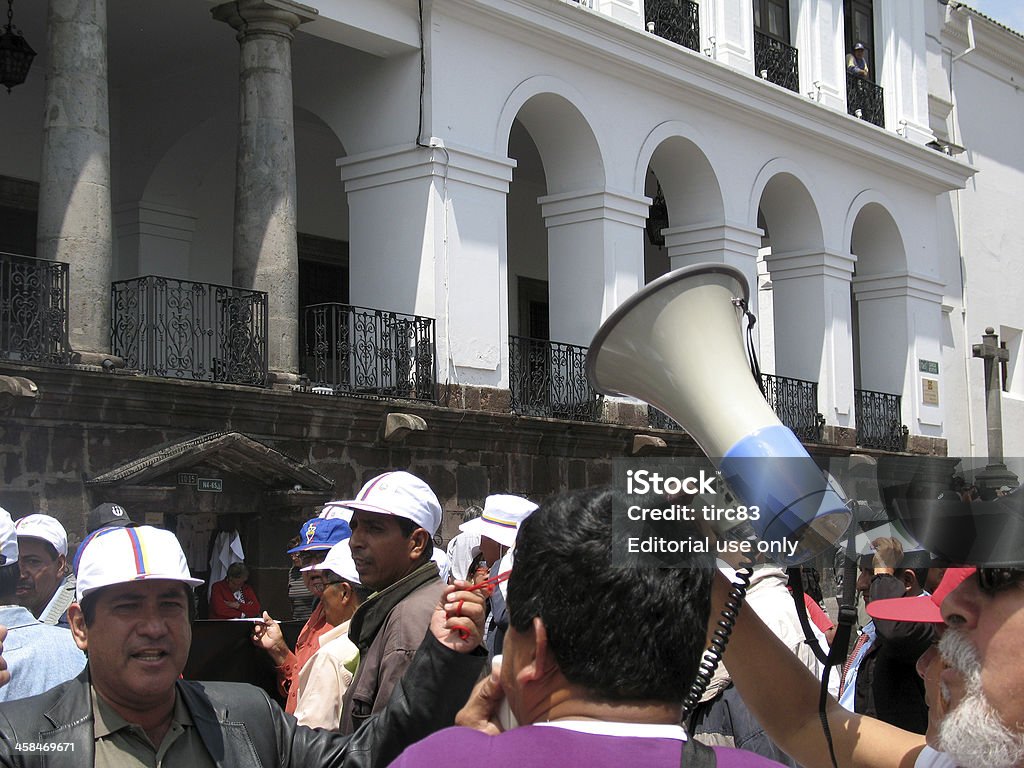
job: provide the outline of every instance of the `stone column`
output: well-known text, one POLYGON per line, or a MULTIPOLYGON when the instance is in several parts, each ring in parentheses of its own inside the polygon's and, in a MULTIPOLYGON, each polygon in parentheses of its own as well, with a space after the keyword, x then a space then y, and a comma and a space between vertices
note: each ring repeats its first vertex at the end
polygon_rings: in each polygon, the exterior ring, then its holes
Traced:
POLYGON ((738 268, 746 277, 750 293, 749 308, 759 319, 757 257, 761 241, 761 230, 737 223, 727 222, 716 222, 682 226, 663 230, 672 270, 705 262, 724 263, 738 268))
POLYGON ((809 251, 772 254, 768 259, 773 291, 776 369, 778 375, 818 382, 819 412, 824 415, 828 424, 843 427, 852 427, 854 414, 853 357, 851 325, 851 281, 855 258, 848 254, 809 251))
POLYGON ((506 157, 486 155, 467 149, 408 145, 338 159, 350 213, 350 302, 356 305, 435 318, 438 381, 475 387, 508 388, 508 301, 506 200, 515 162, 506 157), (424 221, 424 227, 396 226, 395 211, 401 211, 403 221, 424 221))
POLYGON ((293 31, 301 24, 316 18, 317 10, 288 0, 238 0, 212 8, 213 17, 236 28, 241 53, 239 79, 240 101, 234 220, 233 284, 268 293, 268 365, 279 381, 293 379, 298 369, 297 331, 298 323, 295 160, 291 62, 293 31))
POLYGON ((98 362, 110 349, 110 303, 112 255, 109 124, 106 40, 107 31, 106 0, 50 0, 48 15, 47 64, 37 234, 37 256, 70 263, 68 321, 70 342, 82 362, 98 362))
POLYGON ((859 338, 857 339, 861 389, 902 395, 902 409, 912 434, 941 438, 945 419, 946 386, 942 364, 942 303, 944 284, 932 277, 906 272, 858 276, 853 279, 853 295, 857 305, 859 338), (938 363, 938 371, 920 370, 919 360, 938 363))
POLYGON ((643 237, 651 198, 596 190, 548 195, 539 199, 548 233, 550 340, 587 347, 601 323, 620 303, 644 286, 643 237))

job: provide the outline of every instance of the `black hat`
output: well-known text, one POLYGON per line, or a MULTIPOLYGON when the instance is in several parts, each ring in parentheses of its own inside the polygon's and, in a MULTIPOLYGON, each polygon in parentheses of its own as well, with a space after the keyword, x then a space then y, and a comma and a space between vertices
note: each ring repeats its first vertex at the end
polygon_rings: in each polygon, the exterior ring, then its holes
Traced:
POLYGON ((87 533, 92 533, 100 528, 111 527, 133 527, 137 525, 129 516, 123 507, 114 503, 106 502, 99 505, 89 512, 87 519, 87 533))

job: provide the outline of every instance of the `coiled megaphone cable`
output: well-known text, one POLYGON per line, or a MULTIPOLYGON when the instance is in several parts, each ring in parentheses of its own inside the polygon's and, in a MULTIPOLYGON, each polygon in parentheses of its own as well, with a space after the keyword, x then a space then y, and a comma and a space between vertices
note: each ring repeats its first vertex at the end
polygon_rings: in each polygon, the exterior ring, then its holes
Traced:
POLYGON ((736 572, 738 580, 733 582, 725 605, 721 610, 709 647, 704 652, 694 681, 683 702, 682 721, 685 723, 705 692, 723 656, 751 580, 753 573, 752 563, 746 562, 736 572))

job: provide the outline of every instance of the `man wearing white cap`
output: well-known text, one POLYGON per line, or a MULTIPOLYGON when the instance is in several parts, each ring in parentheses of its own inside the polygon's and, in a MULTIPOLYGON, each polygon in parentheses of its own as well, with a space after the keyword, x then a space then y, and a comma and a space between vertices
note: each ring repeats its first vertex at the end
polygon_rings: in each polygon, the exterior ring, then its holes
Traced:
POLYGON ((382 709, 413 658, 444 585, 440 580, 437 566, 431 559, 433 548, 432 538, 441 523, 441 508, 437 497, 423 480, 407 472, 393 471, 376 476, 364 484, 356 498, 342 504, 353 510, 351 552, 362 585, 376 592, 355 612, 347 634, 360 651, 360 663, 345 696, 341 725, 341 733, 353 733, 372 714, 382 709))
POLYGON ((453 591, 446 599, 466 602, 461 616, 449 616, 440 602, 419 656, 405 683, 418 696, 408 697, 400 690, 383 715, 351 738, 330 731, 300 727, 258 688, 238 683, 199 683, 180 679, 191 645, 191 589, 202 582, 190 576, 185 556, 173 533, 149 527, 101 529, 83 542, 78 560, 77 600, 70 608, 71 631, 78 646, 88 653, 88 665, 78 677, 40 695, 0 707, 0 765, 39 768, 124 765, 205 766, 351 767, 385 764, 406 745, 451 722, 457 706, 445 707, 438 694, 454 684, 459 696, 467 695, 483 665, 481 656, 467 656, 479 643, 482 602, 473 592, 453 591))
MULTIPOLYGON (((496 494, 487 497, 481 516, 462 524, 459 529, 466 534, 479 536, 481 552, 490 569, 490 576, 495 578, 503 568, 510 569, 512 556, 510 550, 514 545, 520 524, 539 506, 525 498, 508 494, 496 494)), ((490 597, 491 616, 487 626, 486 643, 492 657, 501 654, 508 621, 503 581, 490 597)))
POLYGON ((68 631, 40 623, 26 608, 15 603, 15 591, 20 578, 19 539, 9 513, 0 508, 0 625, 6 625, 9 631, 5 652, 12 678, 10 685, 0 689, 0 701, 11 701, 35 695, 76 676, 85 665, 85 657, 75 644, 68 631))
POLYGON ((67 565, 68 544, 66 531, 59 521, 51 516, 43 514, 32 514, 19 519, 15 523, 19 543, 21 576, 17 590, 17 601, 27 608, 44 624, 68 627, 67 609, 75 597, 75 579, 67 565))
POLYGON ((359 650, 348 637, 349 623, 356 609, 369 595, 369 590, 362 586, 351 555, 350 542, 346 539, 333 546, 321 563, 308 566, 302 570, 321 572, 323 585, 320 600, 332 628, 319 637, 319 648, 298 672, 295 717, 301 725, 333 729, 337 728, 341 717, 342 700, 359 662, 359 650))

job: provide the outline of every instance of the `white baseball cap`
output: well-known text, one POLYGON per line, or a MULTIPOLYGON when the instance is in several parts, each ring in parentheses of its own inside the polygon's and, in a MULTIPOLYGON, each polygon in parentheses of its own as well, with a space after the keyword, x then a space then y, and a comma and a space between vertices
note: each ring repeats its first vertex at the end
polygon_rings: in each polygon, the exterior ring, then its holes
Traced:
POLYGON ((343 502, 337 501, 331 501, 324 506, 317 517, 328 519, 342 519, 346 522, 350 523, 353 514, 353 510, 343 505, 343 502))
POLYGON ((345 539, 331 547, 325 559, 320 563, 304 567, 301 571, 322 570, 330 570, 342 579, 357 585, 361 584, 351 553, 349 539, 345 539))
POLYGON ((351 509, 405 518, 410 520, 433 535, 440 526, 442 514, 440 504, 435 494, 423 480, 405 471, 392 471, 377 476, 365 483, 355 499, 338 503, 351 509))
POLYGON ((16 529, 10 514, 0 506, 0 566, 12 564, 18 562, 19 552, 16 529))
POLYGON ((52 545, 59 555, 67 556, 68 547, 67 534, 61 523, 54 517, 43 514, 31 514, 21 518, 14 523, 18 537, 29 537, 41 539, 52 545))
POLYGON ((486 497, 483 512, 481 516, 460 525, 461 531, 487 537, 504 546, 510 547, 514 545, 519 525, 538 508, 537 504, 519 496, 504 494, 499 494, 486 497))
POLYGON ((80 601, 89 594, 104 587, 142 580, 161 579, 179 581, 193 587, 202 584, 203 580, 192 578, 182 547, 173 533, 149 526, 101 528, 84 540, 79 550, 77 565, 76 599, 80 601))

